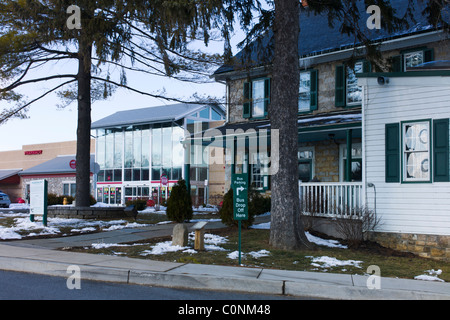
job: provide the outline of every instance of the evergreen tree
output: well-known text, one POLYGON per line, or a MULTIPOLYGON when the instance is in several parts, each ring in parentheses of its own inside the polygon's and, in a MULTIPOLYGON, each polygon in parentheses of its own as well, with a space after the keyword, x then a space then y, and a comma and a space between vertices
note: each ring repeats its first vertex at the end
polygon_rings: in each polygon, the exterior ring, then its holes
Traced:
POLYGON ((209 40, 208 30, 215 19, 211 17, 222 18, 221 14, 216 14, 218 2, 212 1, 178 1, 156 0, 133 1, 117 0, 8 0, 0 2, 0 76, 5 86, 0 87, 0 99, 15 105, 0 111, 0 124, 13 117, 25 117, 29 105, 56 91, 65 104, 78 102, 77 152, 76 161, 77 206, 89 206, 90 174, 91 106, 93 100, 110 96, 115 88, 121 87, 144 95, 178 101, 178 99, 138 90, 127 85, 126 71, 140 72, 153 76, 167 76, 183 81, 198 81, 209 75, 208 66, 220 64, 218 55, 210 56, 200 52, 189 50, 187 44, 192 40, 202 38, 206 44, 209 40), (49 89, 29 101, 17 90, 24 86, 46 82, 52 84, 49 89), (53 74, 35 76, 34 71, 52 64, 53 74), (119 79, 113 79, 109 70, 115 68, 121 70, 119 79), (73 61, 77 64, 71 72, 64 73, 68 61, 73 61), (55 68, 55 63, 60 66, 64 63, 64 68, 55 68))
POLYGON ((179 180, 176 185, 172 187, 171 195, 167 201, 167 206, 166 213, 169 220, 174 222, 181 223, 187 220, 191 220, 193 216, 192 201, 187 188, 185 180, 179 180))

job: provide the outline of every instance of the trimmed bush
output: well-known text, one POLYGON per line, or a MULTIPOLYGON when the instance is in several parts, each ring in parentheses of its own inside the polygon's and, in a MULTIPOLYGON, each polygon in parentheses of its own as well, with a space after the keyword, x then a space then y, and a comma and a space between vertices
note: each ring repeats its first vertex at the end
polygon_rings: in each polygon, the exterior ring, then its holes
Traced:
POLYGON ((141 211, 145 209, 147 206, 147 200, 141 199, 134 199, 136 200, 127 201, 126 204, 127 207, 131 205, 134 205, 137 211, 141 211))
MULTIPOLYGON (((238 221, 234 221, 233 204, 233 189, 231 188, 225 195, 223 201, 223 205, 219 211, 219 215, 223 223, 228 226, 238 226, 238 221)), ((252 225, 254 221, 255 213, 254 209, 251 209, 251 201, 249 201, 249 209, 248 213, 249 215, 249 219, 245 221, 242 221, 242 227, 248 228, 252 225)), ((250 191, 249 196, 250 198, 250 191)))
POLYGON ((63 205, 64 199, 65 198, 67 198, 67 203, 70 204, 74 201, 74 197, 70 196, 66 196, 58 195, 52 193, 48 193, 47 198, 47 204, 48 206, 55 205, 63 205))
POLYGON ((187 220, 187 221, 191 220, 193 216, 192 201, 187 188, 185 180, 179 180, 176 185, 172 189, 171 194, 167 202, 167 206, 166 213, 169 220, 179 223, 182 223, 187 220))

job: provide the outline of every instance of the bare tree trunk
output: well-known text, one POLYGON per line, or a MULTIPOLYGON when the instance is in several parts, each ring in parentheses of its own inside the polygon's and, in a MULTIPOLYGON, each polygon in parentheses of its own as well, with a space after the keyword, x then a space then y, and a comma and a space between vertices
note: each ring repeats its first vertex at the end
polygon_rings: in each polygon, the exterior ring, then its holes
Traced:
POLYGON ((270 244, 274 247, 282 249, 297 249, 311 245, 304 234, 303 224, 300 218, 300 206, 298 188, 298 125, 297 121, 299 84, 300 80, 299 68, 298 38, 300 29, 299 22, 299 0, 275 0, 275 24, 274 28, 275 42, 275 48, 273 68, 272 95, 272 100, 269 111, 272 130, 279 130, 280 141, 279 146, 280 161, 278 173, 272 177, 271 184, 272 196, 270 244))
POLYGON ((78 83, 78 116, 77 139, 76 172, 76 205, 82 207, 90 207, 90 150, 91 114, 91 72, 92 44, 86 42, 81 38, 79 45, 79 60, 78 83))

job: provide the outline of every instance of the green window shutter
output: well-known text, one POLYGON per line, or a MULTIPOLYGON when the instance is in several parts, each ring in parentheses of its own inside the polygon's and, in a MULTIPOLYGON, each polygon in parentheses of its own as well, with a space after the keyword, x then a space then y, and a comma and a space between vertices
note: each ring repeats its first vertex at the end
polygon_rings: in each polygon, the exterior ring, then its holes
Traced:
POLYGON ((335 88, 335 106, 338 107, 345 107, 346 103, 346 77, 345 66, 343 65, 340 65, 336 66, 335 88))
POLYGON ((311 71, 310 72, 310 79, 311 83, 310 92, 310 109, 311 111, 316 110, 318 110, 318 72, 317 70, 313 70, 311 71))
POLYGON ((402 72, 403 68, 402 57, 402 55, 396 55, 398 56, 393 56, 391 59, 392 62, 391 69, 392 72, 402 72))
POLYGON ((396 183, 400 182, 400 158, 401 154, 400 149, 400 127, 399 123, 395 123, 391 124, 386 124, 385 133, 385 177, 387 183, 396 183))
POLYGON ((271 80, 270 78, 266 78, 264 84, 264 99, 265 97, 264 104, 264 116, 267 116, 268 114, 268 107, 270 103, 271 95, 271 80))
POLYGON ((244 85, 244 95, 243 114, 243 118, 250 118, 251 116, 251 83, 249 82, 245 82, 244 85))
POLYGON ((430 49, 425 49, 424 52, 424 62, 429 62, 434 61, 434 49, 432 48, 430 49))
POLYGON ((363 73, 369 73, 373 70, 372 69, 370 61, 366 60, 364 60, 363 63, 363 73))
POLYGON ((450 180, 449 173, 450 175, 449 168, 449 119, 441 119, 437 120, 434 120, 433 129, 433 155, 434 163, 433 167, 434 179, 435 182, 449 182, 450 180))

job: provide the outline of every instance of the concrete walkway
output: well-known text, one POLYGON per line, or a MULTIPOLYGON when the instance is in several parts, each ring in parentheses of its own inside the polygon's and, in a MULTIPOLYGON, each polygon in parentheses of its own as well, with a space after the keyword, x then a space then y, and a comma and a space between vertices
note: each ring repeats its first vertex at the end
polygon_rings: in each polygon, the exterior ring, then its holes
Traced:
MULTIPOLYGON (((367 288, 368 276, 276 270, 272 269, 236 267, 209 265, 204 265, 164 262, 115 256, 98 255, 54 250, 58 248, 90 245, 94 242, 117 243, 130 242, 171 235, 173 225, 160 225, 138 229, 126 229, 100 233, 61 238, 0 242, 0 269, 14 271, 43 274, 53 276, 68 277, 73 274, 67 271, 69 266, 76 265, 81 269, 81 281, 84 279, 177 288, 187 288, 207 290, 216 290, 298 296, 332 299, 439 299, 450 300, 450 283, 444 283, 388 278, 380 278, 380 290, 371 290, 367 288)), ((213 229, 223 227, 222 223, 209 223, 207 229, 213 229)))

